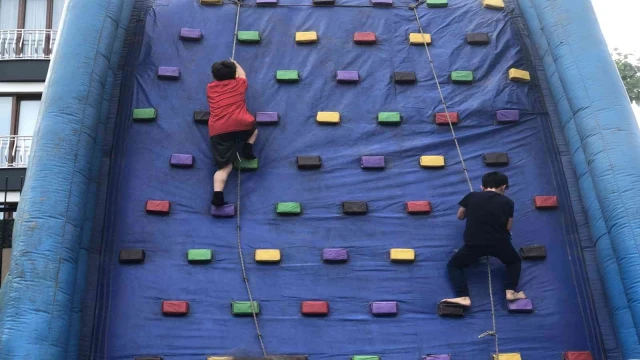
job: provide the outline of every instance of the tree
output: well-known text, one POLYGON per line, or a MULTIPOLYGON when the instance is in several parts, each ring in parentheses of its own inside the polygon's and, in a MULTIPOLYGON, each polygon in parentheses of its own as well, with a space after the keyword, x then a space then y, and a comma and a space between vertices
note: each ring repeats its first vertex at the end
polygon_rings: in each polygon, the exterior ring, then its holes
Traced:
POLYGON ((613 56, 616 65, 621 78, 623 82, 630 100, 633 104, 640 105, 640 58, 636 58, 634 59, 632 54, 625 53, 621 53, 618 49, 614 49, 615 53, 613 56))

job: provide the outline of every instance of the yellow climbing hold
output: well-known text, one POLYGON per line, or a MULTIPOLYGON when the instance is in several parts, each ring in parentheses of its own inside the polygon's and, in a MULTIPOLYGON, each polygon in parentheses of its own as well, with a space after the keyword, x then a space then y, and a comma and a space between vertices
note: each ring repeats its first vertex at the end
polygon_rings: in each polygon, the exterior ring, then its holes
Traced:
POLYGON ((281 254, 279 249, 257 249, 259 250, 255 250, 255 261, 258 262, 268 262, 272 263, 275 262, 279 262, 281 259, 281 254))
POLYGON ((421 156, 420 159, 420 166, 424 168, 441 168, 445 166, 445 161, 444 156, 421 156))
POLYGON ((509 78, 511 81, 520 82, 529 82, 530 80, 530 73, 527 71, 513 68, 509 70, 509 78))
POLYGON ((429 34, 414 33, 410 33, 409 36, 409 43, 412 45, 421 45, 425 43, 429 45, 432 41, 431 35, 429 34))
POLYGON ((338 112, 318 112, 317 115, 316 119, 318 123, 323 123, 336 124, 340 122, 340 113, 338 112))
POLYGON ((315 31, 311 31, 309 32, 296 32, 295 41, 298 43, 314 43, 318 41, 318 36, 316 32, 315 31))
POLYGON ((412 249, 411 249, 394 248, 390 250, 390 260, 396 262, 411 262, 415 260, 415 251, 412 249))
POLYGON ((504 9, 505 5, 503 0, 483 0, 483 7, 490 9, 504 9))
POLYGON ((502 353, 498 355, 494 354, 493 356, 493 360, 521 360, 521 358, 520 353, 502 353))

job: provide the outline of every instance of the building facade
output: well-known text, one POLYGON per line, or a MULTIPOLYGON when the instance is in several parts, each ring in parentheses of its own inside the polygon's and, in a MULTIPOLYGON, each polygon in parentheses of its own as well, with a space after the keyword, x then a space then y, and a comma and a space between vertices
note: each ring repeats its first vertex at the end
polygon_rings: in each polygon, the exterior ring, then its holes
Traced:
POLYGON ((0 0, 0 244, 2 248, 1 269, 1 277, 3 281, 9 266, 11 251, 11 236, 13 229, 13 221, 26 175, 33 134, 40 106, 40 102, 51 57, 54 53, 58 29, 66 0, 0 0))

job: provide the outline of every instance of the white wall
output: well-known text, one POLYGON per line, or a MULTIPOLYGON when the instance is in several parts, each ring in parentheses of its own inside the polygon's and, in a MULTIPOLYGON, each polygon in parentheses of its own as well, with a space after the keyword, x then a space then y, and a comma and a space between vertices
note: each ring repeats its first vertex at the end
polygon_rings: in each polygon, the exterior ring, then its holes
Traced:
POLYGON ((0 94, 31 94, 35 93, 40 94, 43 92, 44 86, 44 82, 0 82, 0 94))

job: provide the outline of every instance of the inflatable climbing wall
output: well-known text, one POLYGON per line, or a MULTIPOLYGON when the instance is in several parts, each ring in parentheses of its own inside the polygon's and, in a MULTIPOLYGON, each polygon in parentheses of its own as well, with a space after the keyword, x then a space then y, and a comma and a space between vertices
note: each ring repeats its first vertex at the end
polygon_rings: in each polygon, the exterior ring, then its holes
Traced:
MULTIPOLYGON (((610 318, 590 234, 563 128, 563 103, 557 103, 542 65, 546 59, 525 11, 534 5, 504 0, 335 0, 246 0, 240 5, 227 1, 164 0, 97 6, 72 0, 67 8, 68 21, 80 21, 80 9, 96 17, 114 19, 113 55, 111 61, 91 68, 94 73, 104 67, 104 90, 89 100, 98 104, 97 143, 86 152, 87 202, 78 207, 80 251, 70 239, 66 260, 76 272, 59 284, 68 293, 54 306, 70 318, 56 323, 57 339, 42 329, 21 348, 12 316, 23 304, 14 297, 22 280, 16 271, 25 265, 15 259, 3 301, 14 307, 3 311, 2 329, 3 353, 53 359, 124 359, 211 360, 267 354, 277 359, 432 360, 488 359, 498 351, 501 359, 626 359, 634 350, 634 334, 621 339, 620 323, 610 318), (479 190, 484 172, 502 171, 511 179, 507 194, 515 203, 513 245, 522 250, 523 266, 520 286, 531 300, 514 304, 504 301, 504 267, 494 259, 477 263, 467 271, 473 305, 463 313, 438 314, 438 300, 452 295, 445 264, 462 244, 463 222, 456 220, 457 203, 472 189, 479 190), (212 79, 211 64, 233 56, 246 69, 248 82, 247 105, 258 121, 257 161, 238 161, 224 192, 231 205, 213 210, 210 205, 214 167, 207 129, 208 109, 205 88, 212 79)), ((55 70, 65 52, 63 38, 48 88, 76 75, 55 70)), ((108 45, 99 41, 92 53, 109 53, 108 45)), ((36 193, 37 171, 25 188, 36 193)), ((45 139, 47 107, 38 134, 45 139)), ((43 325, 49 319, 45 313, 34 315, 43 325)), ((45 295, 36 307, 47 308, 45 295)), ((24 226, 19 232, 39 231, 24 226)))

